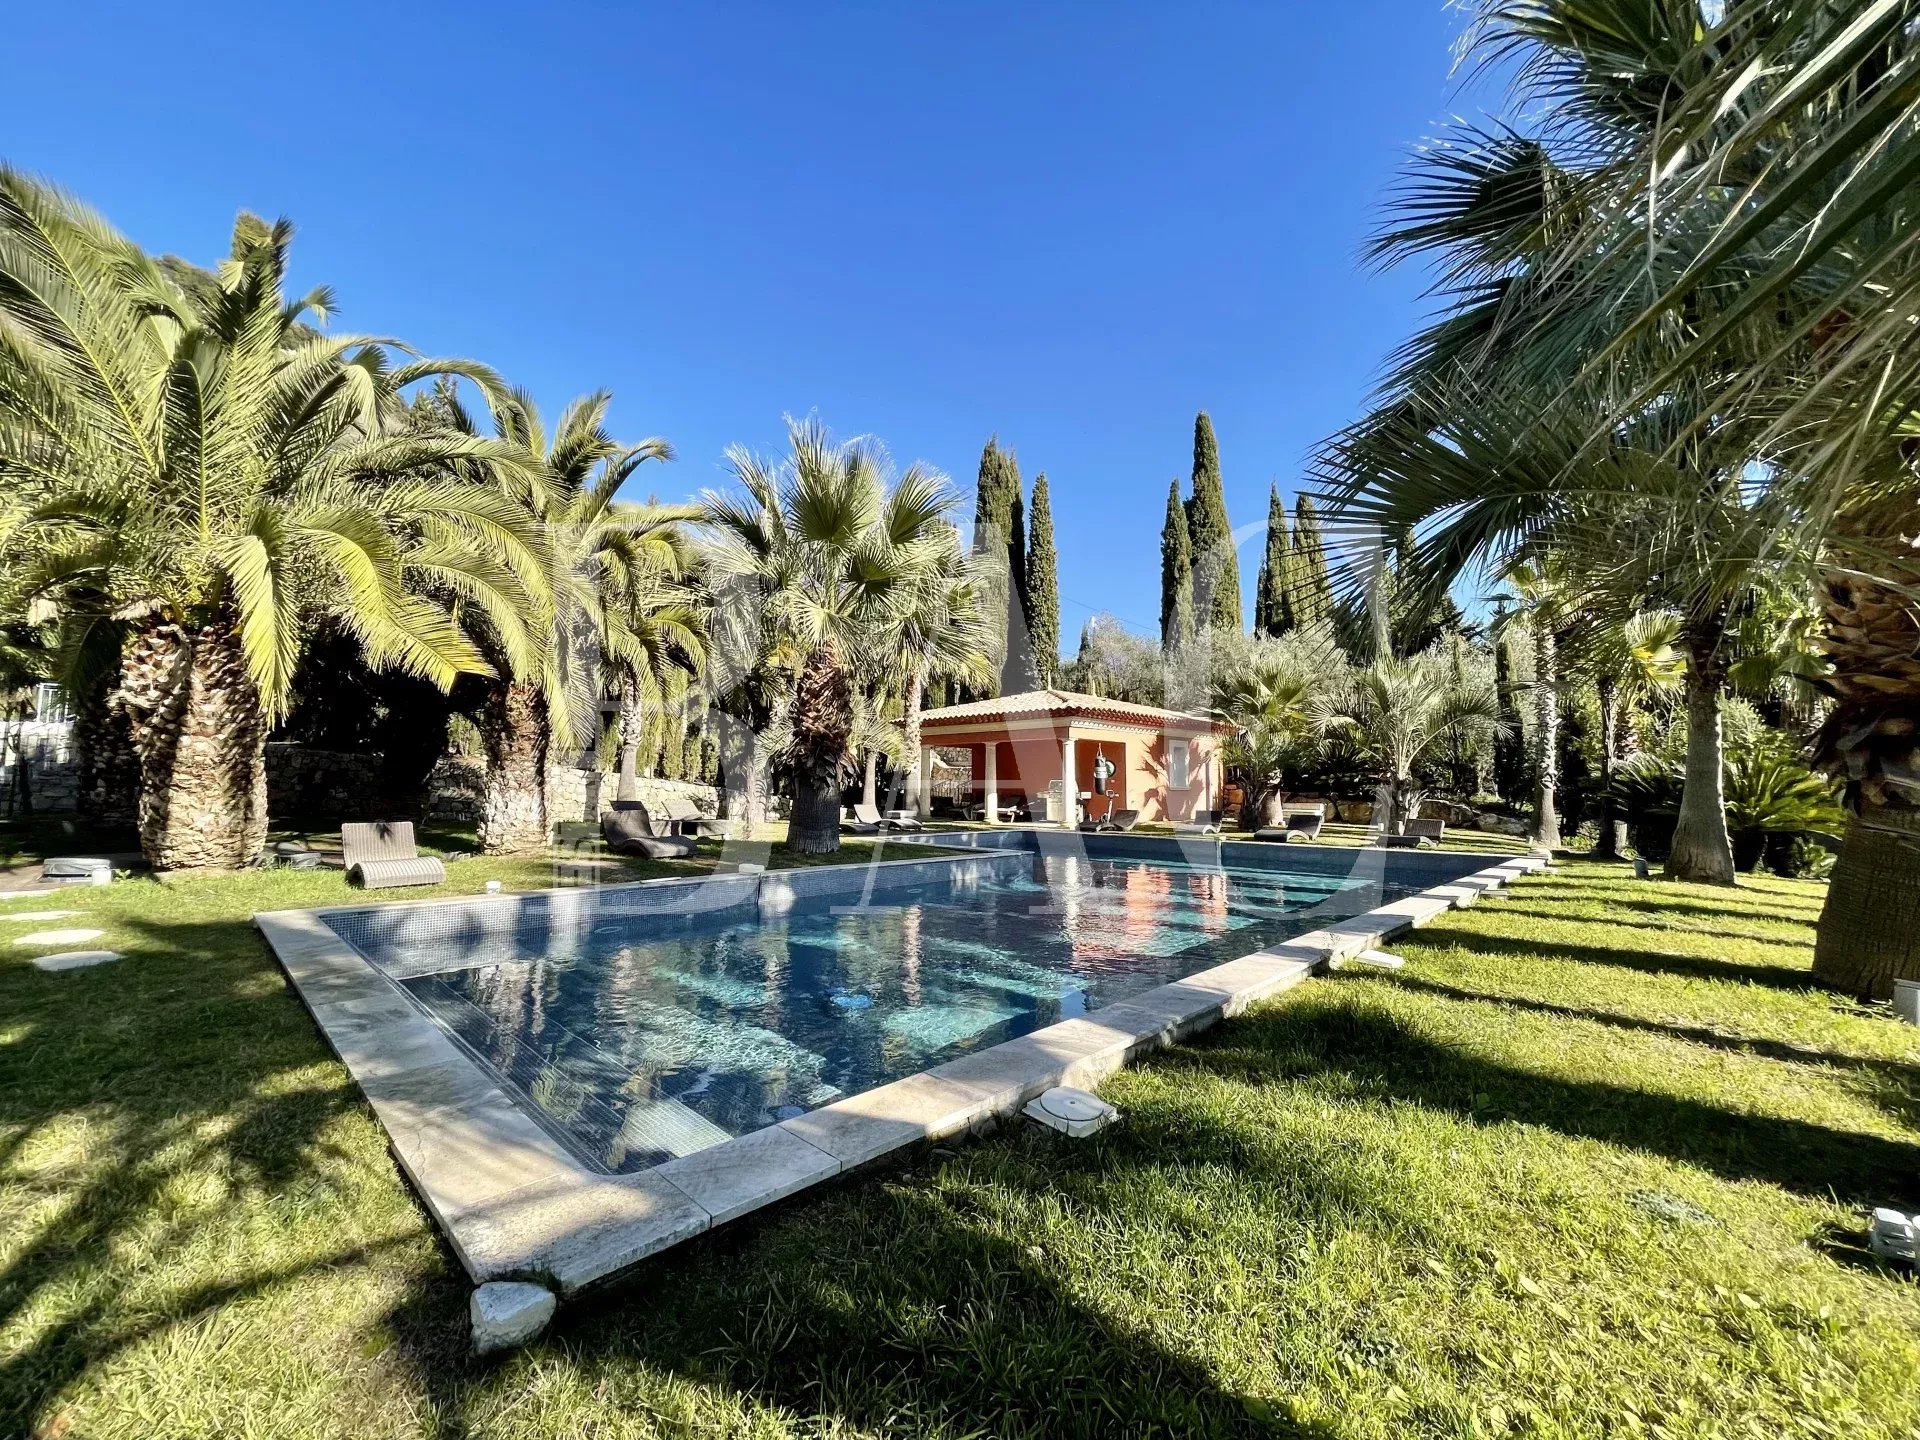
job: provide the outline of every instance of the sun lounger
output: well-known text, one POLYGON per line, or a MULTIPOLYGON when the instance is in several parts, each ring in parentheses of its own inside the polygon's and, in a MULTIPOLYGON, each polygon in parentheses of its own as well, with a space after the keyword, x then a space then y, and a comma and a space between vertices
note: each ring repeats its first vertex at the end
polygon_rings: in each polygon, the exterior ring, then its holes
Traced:
POLYGON ((438 858, 418 855, 412 822, 353 822, 342 825, 342 853, 349 883, 356 879, 365 889, 441 884, 447 880, 444 865, 438 858))
POLYGON ((1308 842, 1317 838, 1325 822, 1324 811, 1313 810, 1297 812, 1287 815, 1283 826, 1262 828, 1254 831, 1254 840, 1274 842, 1308 842))
POLYGON ((1430 844, 1437 847, 1445 832, 1445 821, 1438 819, 1412 819, 1404 822, 1403 833, 1396 835, 1383 835, 1378 839, 1381 846, 1389 848, 1415 848, 1430 844))
POLYGON ((877 818, 870 822, 857 819, 843 811, 840 822, 840 828, 843 832, 859 835, 877 835, 883 830, 884 824, 877 818))
POLYGON ((673 834, 725 838, 728 833, 728 821, 705 815, 690 799, 671 797, 665 801, 666 820, 673 834))
POLYGON ((693 836, 660 834, 646 806, 639 801, 617 801, 601 818, 602 837, 608 848, 617 853, 656 859, 682 858, 693 855, 697 844, 693 836))
POLYGON ((1121 832, 1133 830, 1138 822, 1140 812, 1136 810, 1111 811, 1100 819, 1083 822, 1077 827, 1080 831, 1088 833, 1121 832))
POLYGON ((861 833, 876 833, 884 829, 915 830, 922 828, 918 819, 894 817, 883 817, 875 806, 857 804, 851 807, 855 822, 862 827, 872 827, 870 832, 862 829, 861 833))
POLYGON ((1195 810, 1192 821, 1175 823, 1172 827, 1175 833, 1202 834, 1220 834, 1222 827, 1222 811, 1215 809, 1209 810, 1195 810))

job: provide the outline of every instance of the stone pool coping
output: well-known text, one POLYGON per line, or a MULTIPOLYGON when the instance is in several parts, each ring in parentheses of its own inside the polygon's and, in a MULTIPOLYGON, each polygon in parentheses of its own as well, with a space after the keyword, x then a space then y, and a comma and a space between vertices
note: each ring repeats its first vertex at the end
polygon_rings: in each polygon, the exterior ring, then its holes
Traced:
MULTIPOLYGON (((1136 1056, 1194 1033, 1335 963, 1548 865, 1547 856, 1463 856, 1498 863, 1101 1008, 637 1173, 609 1176, 589 1168, 521 1108, 472 1057, 324 921, 340 911, 474 903, 478 899, 520 903, 569 890, 259 913, 254 920, 330 1045, 360 1086, 387 1132, 396 1158, 473 1281, 534 1280, 570 1295, 666 1248, 826 1180, 914 1145, 986 1128, 1055 1084, 1091 1087, 1136 1056)), ((598 890, 753 882, 860 868, 962 866, 986 857, 953 856, 743 875, 653 879, 598 890)))

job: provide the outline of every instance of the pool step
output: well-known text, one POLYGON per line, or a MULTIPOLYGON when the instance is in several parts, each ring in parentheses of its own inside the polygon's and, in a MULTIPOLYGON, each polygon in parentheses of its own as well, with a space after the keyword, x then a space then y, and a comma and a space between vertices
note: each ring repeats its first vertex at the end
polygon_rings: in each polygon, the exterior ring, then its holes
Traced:
POLYGON ((731 1134, 679 1101, 670 1099, 655 1099, 636 1102, 631 1106, 622 1124, 615 1146, 626 1153, 665 1152, 675 1157, 688 1155, 734 1139, 731 1134))

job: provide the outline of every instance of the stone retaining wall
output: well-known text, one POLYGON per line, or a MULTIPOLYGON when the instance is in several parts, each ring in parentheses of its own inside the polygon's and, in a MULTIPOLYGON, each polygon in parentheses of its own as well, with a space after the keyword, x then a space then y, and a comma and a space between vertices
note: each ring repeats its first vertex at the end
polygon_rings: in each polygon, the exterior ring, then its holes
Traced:
POLYGON ((314 749, 294 741, 269 742, 265 755, 269 814, 275 822, 293 819, 311 820, 334 824, 348 820, 384 818, 385 802, 379 791, 377 757, 366 753, 314 749))
POLYGON ((35 812, 74 810, 78 793, 78 757, 72 739, 71 721, 33 721, 0 723, 0 816, 18 813, 21 804, 15 792, 19 778, 19 759, 24 753, 28 771, 28 792, 35 812))

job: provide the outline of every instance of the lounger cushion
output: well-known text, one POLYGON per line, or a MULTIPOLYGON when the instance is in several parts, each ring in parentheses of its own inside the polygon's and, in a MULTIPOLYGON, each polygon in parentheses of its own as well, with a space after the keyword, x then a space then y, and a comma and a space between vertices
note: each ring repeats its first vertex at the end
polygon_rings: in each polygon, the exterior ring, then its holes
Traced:
POLYGON ((440 884, 446 881, 445 867, 439 858, 416 856, 409 858, 359 861, 348 867, 347 875, 350 883, 356 879, 366 889, 440 884))

